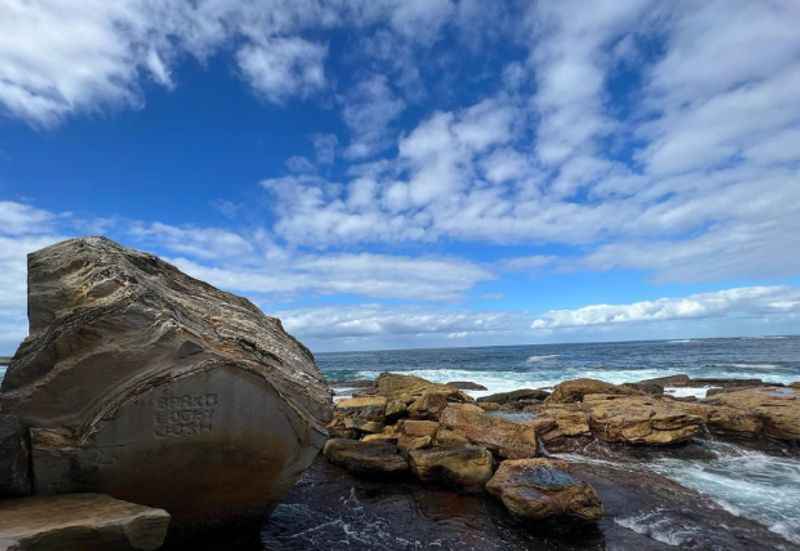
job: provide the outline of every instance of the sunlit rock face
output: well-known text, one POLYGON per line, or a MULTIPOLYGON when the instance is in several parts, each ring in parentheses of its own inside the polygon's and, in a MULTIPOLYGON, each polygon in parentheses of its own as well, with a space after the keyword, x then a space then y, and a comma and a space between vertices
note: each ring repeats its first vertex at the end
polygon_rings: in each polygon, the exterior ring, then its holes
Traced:
POLYGON ((178 523, 217 522, 251 513, 260 514, 279 501, 313 460, 327 437, 324 427, 331 417, 331 396, 309 350, 283 330, 280 320, 266 316, 248 300, 222 291, 186 275, 173 266, 149 254, 127 249, 105 238, 93 237, 67 241, 29 255, 28 265, 30 335, 20 346, 1 386, 0 405, 30 429, 35 494, 98 491, 138 503, 165 508, 178 523))

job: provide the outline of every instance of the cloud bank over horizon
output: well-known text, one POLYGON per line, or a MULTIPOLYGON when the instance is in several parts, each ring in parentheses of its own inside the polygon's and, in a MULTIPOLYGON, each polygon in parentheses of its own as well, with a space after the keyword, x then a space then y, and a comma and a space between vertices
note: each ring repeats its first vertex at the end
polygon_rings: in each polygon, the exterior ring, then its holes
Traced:
POLYGON ((0 354, 11 351, 25 332, 25 253, 70 236, 97 232, 156 253, 192 275, 249 297, 316 349, 497 344, 640 338, 800 333, 800 113, 800 5, 793 2, 713 1, 698 5, 637 0, 598 2, 583 10, 575 3, 457 0, 302 0, 169 2, 156 0, 81 3, 11 0, 0 7, 0 341, 0 354), (145 186, 163 192, 165 200, 134 207, 145 186), (244 143, 268 143, 264 155, 238 155, 244 143), (39 148, 50 153, 49 167, 23 160, 39 148), (131 151, 116 164, 105 159, 111 151, 131 151), (181 130, 195 119, 205 133, 181 130), (209 89, 226 101, 208 105, 209 89), (253 131, 248 120, 268 121, 253 131), (179 158, 175 143, 191 155, 179 158))

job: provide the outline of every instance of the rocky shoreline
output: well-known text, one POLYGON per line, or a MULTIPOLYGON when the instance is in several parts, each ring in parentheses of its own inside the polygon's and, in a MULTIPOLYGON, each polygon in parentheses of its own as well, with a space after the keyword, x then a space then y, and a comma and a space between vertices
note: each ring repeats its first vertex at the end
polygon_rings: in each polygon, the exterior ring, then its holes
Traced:
MULTIPOLYGON (((315 465, 289 499, 297 499, 297 507, 320 507, 315 498, 302 492, 303 484, 324 488, 337 485, 343 469, 356 496, 360 488, 371 498, 359 498, 360 508, 395 519, 401 513, 388 513, 380 492, 400 493, 413 502, 400 523, 424 527, 431 542, 437 533, 419 500, 429 499, 427 492, 446 493, 454 503, 468 503, 488 516, 477 535, 471 533, 471 521, 460 525, 461 539, 479 538, 474 548, 528 548, 535 539, 541 549, 589 549, 639 547, 643 549, 796 549, 800 547, 757 523, 732 514, 709 499, 644 467, 648 461, 661 457, 703 458, 705 441, 729 441, 780 456, 800 457, 800 385, 774 385, 755 380, 713 380, 717 390, 704 399, 665 396, 663 386, 710 386, 711 380, 693 380, 684 375, 618 386, 591 379, 568 380, 551 390, 525 389, 473 399, 456 385, 435 384, 409 375, 383 374, 372 384, 334 383, 353 390, 353 398, 338 400, 324 454, 330 466, 315 465), (497 532, 496 525, 517 529, 497 532), (415 479, 421 488, 409 490, 415 479)), ((302 540, 302 521, 287 530, 302 540)), ((446 543, 446 531, 441 533, 440 548, 456 548, 456 543, 446 543)), ((390 530, 388 539, 406 537, 390 530)), ((425 548, 411 542, 401 549, 425 548)))

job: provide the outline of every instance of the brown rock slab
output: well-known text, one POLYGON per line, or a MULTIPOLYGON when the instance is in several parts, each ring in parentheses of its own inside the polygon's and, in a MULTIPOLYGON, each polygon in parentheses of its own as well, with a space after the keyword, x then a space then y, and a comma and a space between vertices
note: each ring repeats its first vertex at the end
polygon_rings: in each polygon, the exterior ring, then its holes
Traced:
POLYGON ((430 391, 425 391, 422 396, 414 401, 408 408, 408 412, 411 417, 417 419, 438 419, 442 411, 447 407, 449 398, 452 396, 452 392, 430 391))
POLYGON ((589 417, 589 426, 597 437, 608 442, 614 442, 638 445, 666 445, 684 442, 699 433, 703 422, 702 417, 686 412, 677 402, 649 396, 629 396, 590 394, 583 400, 582 407, 589 417))
POLYGON ((27 432, 16 416, 0 414, 0 497, 23 497, 31 494, 31 479, 29 470, 30 454, 27 432))
POLYGON ((362 475, 393 475, 405 473, 409 468, 407 460, 399 454, 397 446, 387 442, 367 442, 344 439, 330 439, 326 444, 323 451, 324 456, 332 463, 342 467, 355 474, 362 475))
POLYGON ((583 521, 598 521, 603 515, 603 506, 597 493, 590 485, 576 480, 564 470, 565 465, 561 462, 540 458, 532 459, 510 460, 503 461, 495 474, 486 486, 487 491, 500 499, 509 511, 516 516, 536 521, 557 517, 569 517, 583 521))
POLYGON ((596 394, 617 395, 638 395, 643 394, 641 391, 627 387, 615 385, 598 380, 592 379, 584 378, 567 381, 557 385, 546 401, 548 403, 562 403, 579 402, 583 400, 586 395, 596 394))
POLYGON ((387 401, 385 397, 379 396, 366 396, 342 400, 336 403, 334 423, 341 422, 345 429, 353 429, 365 432, 376 433, 382 431, 384 426, 387 401))
POLYGON ((409 461, 412 472, 421 480, 427 482, 435 482, 464 491, 470 492, 481 491, 485 483, 492 477, 493 469, 493 456, 487 449, 479 446, 466 446, 457 448, 413 450, 409 452, 409 461))
POLYGON ((34 478, 38 494, 94 491, 168 510, 178 524, 207 524, 249 516, 260 517, 282 498, 316 456, 327 436, 324 427, 333 410, 329 391, 309 350, 285 332, 279 320, 266 316, 248 300, 219 290, 189 276, 154 256, 125 248, 105 238, 94 237, 66 241, 28 255, 28 303, 30 335, 20 346, 3 381, 0 407, 31 428, 34 478))
POLYGON ((164 543, 171 516, 162 509, 147 507, 115 499, 106 495, 89 493, 4 500, 0 501, 0 551, 19 551, 74 550, 78 551, 133 550, 148 551, 158 549, 164 543))
POLYGON ((450 386, 431 382, 416 376, 387 373, 382 373, 377 379, 375 385, 375 393, 390 400, 400 401, 410 405, 427 392, 437 392, 446 394, 449 401, 462 402, 472 402, 472 398, 459 390, 450 386))
POLYGON ((763 434, 776 440, 793 441, 800 441, 800 390, 790 387, 759 387, 716 394, 710 402, 720 404, 740 411, 753 413, 759 417, 763 423, 763 434))
POLYGON ((469 404, 450 404, 441 414, 440 421, 442 425, 464 436, 472 443, 485 447, 504 458, 520 458, 536 456, 537 446, 536 434, 532 427, 524 424, 516 423, 485 413, 480 407, 469 404))

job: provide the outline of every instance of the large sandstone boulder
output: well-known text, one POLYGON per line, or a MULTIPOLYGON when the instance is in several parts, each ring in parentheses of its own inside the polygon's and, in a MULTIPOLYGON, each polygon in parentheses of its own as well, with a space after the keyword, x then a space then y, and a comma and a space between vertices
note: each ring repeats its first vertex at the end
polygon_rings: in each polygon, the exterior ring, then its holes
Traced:
POLYGON ((179 523, 219 521, 249 513, 259 516, 284 496, 323 446, 331 410, 330 394, 309 350, 285 332, 278 319, 267 317, 253 303, 192 278, 155 256, 127 249, 102 237, 69 240, 28 255, 28 271, 30 336, 20 346, 1 385, 0 406, 31 429, 35 492, 44 494, 93 491, 168 510, 179 523))
POLYGON ((477 492, 482 491, 484 485, 493 475, 493 456, 487 449, 479 446, 465 446, 458 448, 424 449, 413 450, 409 452, 409 461, 412 472, 422 481, 435 482, 467 492, 477 492))
POLYGON ((355 474, 362 475, 395 475, 405 473, 409 467, 407 460, 399 454, 398 447, 388 442, 379 441, 367 442, 344 439, 330 439, 325 445, 323 453, 329 462, 342 467, 355 474))
POLYGON ((718 404, 756 415, 763 423, 763 433, 767 436, 778 440, 793 441, 800 441, 800 390, 790 387, 761 387, 739 390, 734 390, 714 395, 711 404, 718 404))
POLYGON ((685 411, 678 403, 650 396, 627 396, 596 394, 585 395, 582 405, 583 410, 588 414, 590 428, 595 435, 604 441, 641 445, 667 445, 687 441, 700 432, 703 422, 701 417, 685 411))
POLYGON ((497 471, 486 486, 487 491, 500 499, 509 511, 516 516, 532 520, 542 520, 555 517, 570 517, 584 521, 598 521, 603 515, 603 506, 595 490, 588 484, 577 481, 564 470, 562 462, 541 458, 503 461, 497 471))
POLYGON ((461 434, 473 443, 485 447, 504 458, 521 458, 532 457, 536 455, 537 447, 536 433, 532 427, 527 425, 513 422, 485 413, 480 407, 470 404, 450 404, 441 414, 440 423, 447 428, 461 434))
POLYGON ((584 378, 566 381, 556 386, 554 390, 546 400, 547 403, 562 403, 579 402, 583 400, 586 395, 596 394, 617 395, 640 395, 644 393, 633 388, 615 385, 598 380, 592 379, 584 378))
POLYGON ((166 511, 130 503, 99 494, 69 494, 58 496, 0 500, 0 551, 22 551, 75 550, 86 551, 127 550, 148 551, 160 548, 166 536, 170 518, 166 511))

